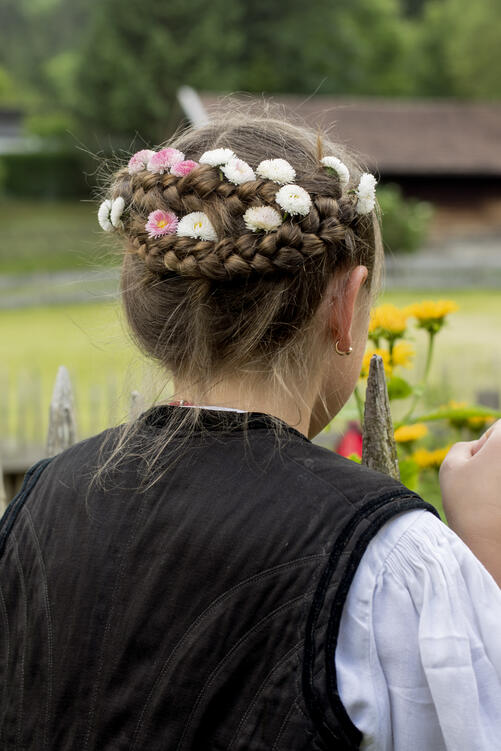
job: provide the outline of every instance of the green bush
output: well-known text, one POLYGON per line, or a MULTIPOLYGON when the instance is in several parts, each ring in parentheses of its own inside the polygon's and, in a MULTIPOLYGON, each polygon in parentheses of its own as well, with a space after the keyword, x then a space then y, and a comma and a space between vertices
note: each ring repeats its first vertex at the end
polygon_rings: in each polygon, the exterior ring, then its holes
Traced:
POLYGON ((396 253, 409 253, 421 248, 427 238, 433 213, 433 206, 428 202, 413 198, 409 199, 404 198, 400 187, 394 183, 378 187, 377 194, 382 213, 382 225, 385 247, 396 253))
POLYGON ((4 173, 3 188, 6 195, 12 197, 53 199, 58 198, 79 198, 88 196, 91 189, 90 183, 85 174, 85 162, 77 153, 60 151, 48 151, 46 152, 18 153, 8 153, 1 156, 0 161, 0 174, 4 173))

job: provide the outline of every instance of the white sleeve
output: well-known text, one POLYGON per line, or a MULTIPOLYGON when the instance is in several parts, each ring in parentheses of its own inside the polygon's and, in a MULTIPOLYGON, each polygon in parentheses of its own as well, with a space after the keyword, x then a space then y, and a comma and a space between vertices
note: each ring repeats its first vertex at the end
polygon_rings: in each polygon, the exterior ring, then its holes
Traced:
POLYGON ((443 523, 427 511, 415 510, 397 515, 381 529, 369 545, 358 568, 344 607, 335 659, 340 696, 351 719, 364 734, 363 749, 377 751, 501 751, 501 590, 492 577, 464 543, 443 523))

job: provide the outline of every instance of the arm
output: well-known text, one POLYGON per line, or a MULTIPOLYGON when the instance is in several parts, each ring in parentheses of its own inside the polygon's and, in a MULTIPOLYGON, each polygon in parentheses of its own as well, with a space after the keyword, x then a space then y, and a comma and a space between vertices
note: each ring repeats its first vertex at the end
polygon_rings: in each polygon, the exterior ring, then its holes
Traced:
POLYGON ((500 587, 501 585, 501 420, 490 427, 478 441, 457 443, 452 447, 441 468, 439 476, 445 514, 450 527, 466 544, 483 564, 500 587))

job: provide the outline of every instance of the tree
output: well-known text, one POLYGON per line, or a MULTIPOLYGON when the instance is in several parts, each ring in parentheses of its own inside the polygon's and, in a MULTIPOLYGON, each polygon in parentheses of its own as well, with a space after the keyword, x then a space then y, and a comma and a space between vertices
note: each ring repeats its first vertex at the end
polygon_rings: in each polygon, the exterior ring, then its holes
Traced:
POLYGON ((79 67, 75 76, 75 89, 78 93, 77 113, 98 139, 102 133, 110 133, 128 140, 135 132, 151 143, 165 139, 175 122, 174 97, 179 86, 187 84, 204 89, 224 90, 233 88, 237 80, 234 59, 241 40, 241 32, 238 27, 239 5, 219 0, 212 0, 210 6, 201 0, 171 0, 167 3, 160 3, 155 0, 130 0, 126 4, 121 0, 102 0, 94 7, 93 16, 80 50, 79 67))
POLYGON ((421 61, 420 88, 423 93, 437 95, 470 98, 499 99, 501 92, 499 82, 501 78, 501 4, 495 0, 477 0, 473 3, 469 0, 429 0, 425 7, 421 32, 421 61))

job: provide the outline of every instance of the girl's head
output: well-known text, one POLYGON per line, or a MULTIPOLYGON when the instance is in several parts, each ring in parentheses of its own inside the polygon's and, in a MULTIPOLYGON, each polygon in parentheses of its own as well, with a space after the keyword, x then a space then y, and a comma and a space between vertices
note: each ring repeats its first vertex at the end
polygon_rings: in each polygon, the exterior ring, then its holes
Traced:
POLYGON ((179 397, 206 400, 217 383, 235 379, 266 391, 293 395, 299 407, 315 383, 317 407, 323 401, 327 420, 350 395, 360 368, 372 291, 378 286, 382 249, 377 218, 356 192, 363 171, 346 151, 311 130, 277 119, 244 115, 217 118, 203 127, 191 129, 174 138, 168 146, 181 152, 141 153, 111 176, 107 195, 123 213, 111 219, 125 242, 121 288, 127 319, 138 345, 172 376, 179 397), (368 270, 367 281, 352 301, 354 309, 350 313, 349 280, 361 265, 368 270), (218 155, 201 156, 216 149, 228 149, 253 170, 239 163, 212 165, 218 155), (355 343, 352 358, 343 358, 334 351, 338 338, 340 351, 349 347, 346 331, 350 329, 355 343), (349 180, 343 167, 327 168, 320 159, 334 155, 348 168, 349 180), (283 183, 298 185, 303 191, 287 190, 277 197, 283 183), (286 160, 265 169, 263 160, 286 160), (184 156, 183 164, 168 168, 184 156))

